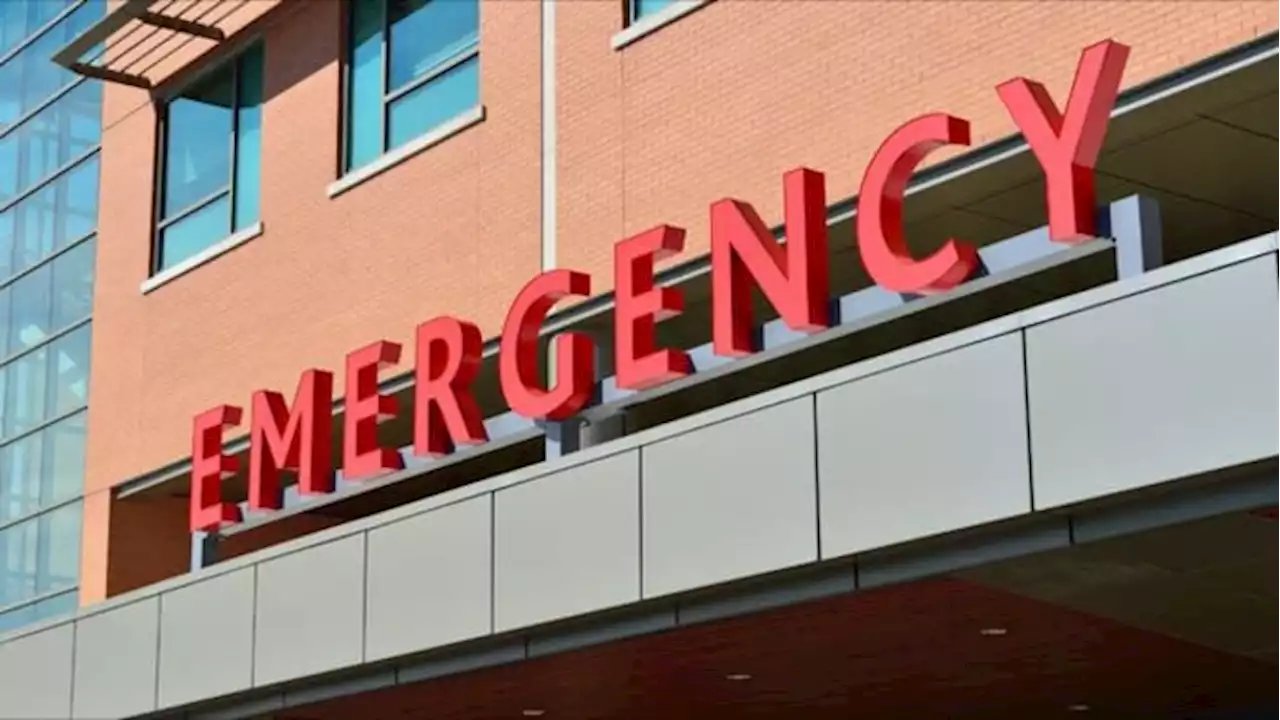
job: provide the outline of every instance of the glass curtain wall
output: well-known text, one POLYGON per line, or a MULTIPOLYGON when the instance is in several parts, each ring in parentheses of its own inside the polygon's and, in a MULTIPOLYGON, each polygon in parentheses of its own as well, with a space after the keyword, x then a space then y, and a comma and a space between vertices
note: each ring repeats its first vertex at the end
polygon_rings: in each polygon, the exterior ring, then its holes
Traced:
POLYGON ((101 85, 54 64, 51 55, 105 14, 106 0, 0 0, 0 632, 76 609, 78 600, 86 409, 89 375, 91 318, 99 176, 98 155, 101 133, 101 85))

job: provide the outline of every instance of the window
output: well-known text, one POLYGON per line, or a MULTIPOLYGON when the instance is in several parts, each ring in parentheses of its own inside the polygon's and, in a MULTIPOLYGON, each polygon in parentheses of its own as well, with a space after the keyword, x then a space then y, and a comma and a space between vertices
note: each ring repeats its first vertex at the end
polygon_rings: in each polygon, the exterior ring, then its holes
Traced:
POLYGON ((344 171, 359 168, 479 105, 479 0, 350 0, 348 76, 346 91, 346 135, 344 147, 344 171))
POLYGON ((0 57, 14 47, 75 3, 77 0, 45 0, 41 2, 30 3, 16 2, 0 2, 0 57))
POLYGON ((96 82, 85 82, 76 86, 51 104, 31 116, 23 123, 0 135, 0 209, 15 201, 22 195, 96 149, 100 142, 102 85, 96 82))
POLYGON ((628 20, 628 24, 633 23, 643 18, 651 16, 661 11, 674 4, 676 0, 629 0, 628 5, 629 15, 628 20))
POLYGON ((169 100, 163 108, 162 157, 162 178, 160 186, 156 245, 153 262, 155 272, 171 268, 240 230, 253 226, 259 219, 261 120, 263 96, 263 50, 257 45, 169 100))
MULTIPOLYGON (((56 96, 83 80, 73 72, 53 62, 52 55, 102 17, 105 7, 105 0, 90 0, 78 7, 54 26, 0 64, 0 132, 18 124, 56 96)), ((25 3, 15 3, 11 0, 0 0, 7 12, 21 12, 25 3)), ((29 12, 32 4, 26 3, 29 12)))

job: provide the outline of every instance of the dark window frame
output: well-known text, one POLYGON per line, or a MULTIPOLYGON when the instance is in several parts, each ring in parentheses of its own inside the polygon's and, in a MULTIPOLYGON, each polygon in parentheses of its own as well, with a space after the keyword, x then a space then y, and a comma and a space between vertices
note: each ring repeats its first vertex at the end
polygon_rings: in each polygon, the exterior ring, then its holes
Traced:
MULTIPOLYGON (((391 75, 390 36, 391 23, 388 8, 389 0, 347 0, 342 20, 342 73, 340 111, 339 175, 353 172, 376 161, 376 158, 356 165, 351 156, 352 143, 353 55, 356 48, 352 38, 357 25, 355 19, 356 7, 359 2, 378 2, 381 7, 379 34, 381 39, 380 50, 381 97, 380 102, 380 151, 378 157, 382 157, 395 149, 390 146, 390 114, 393 103, 441 77, 450 71, 480 55, 480 30, 479 13, 484 11, 482 0, 476 0, 477 14, 476 38, 465 47, 435 63, 431 68, 394 89, 389 89, 391 75)), ((450 0, 427 0, 431 2, 446 2, 450 0)))
MULTIPOLYGON (((228 199, 229 225, 235 233, 236 194, 236 177, 240 159, 241 77, 246 58, 253 52, 262 53, 264 63, 260 69, 264 76, 261 82, 265 84, 265 44, 260 38, 255 38, 234 49, 235 53, 209 66, 207 70, 188 79, 180 86, 156 101, 155 164, 153 190, 153 211, 149 268, 149 277, 163 272, 163 233, 165 229, 195 214, 224 197, 228 199), (227 69, 231 71, 231 127, 228 146, 229 159, 227 184, 166 217, 164 213, 168 180, 168 142, 171 125, 169 114, 171 104, 183 97, 183 92, 227 69)), ((262 104, 265 105, 265 86, 262 104)))

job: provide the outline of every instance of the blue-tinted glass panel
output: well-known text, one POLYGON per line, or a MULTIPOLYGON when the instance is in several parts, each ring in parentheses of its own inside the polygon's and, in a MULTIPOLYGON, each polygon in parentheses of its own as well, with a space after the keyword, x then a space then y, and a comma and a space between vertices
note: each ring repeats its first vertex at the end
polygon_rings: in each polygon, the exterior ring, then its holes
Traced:
MULTIPOLYGON (((51 56, 102 16, 106 0, 91 0, 73 12, 40 38, 0 65, 0 130, 29 113, 63 87, 76 80, 78 76, 53 62, 51 56)), ((0 0, 5 3, 13 0, 0 0)))
POLYGON ((388 21, 390 38, 389 51, 389 76, 388 90, 394 90, 431 70, 445 60, 475 45, 478 39, 479 17, 479 0, 387 0, 388 21))
POLYGON ((44 265, 20 278, 10 286, 10 300, 11 310, 8 325, 8 344, 12 353, 40 344, 53 332, 52 291, 52 265, 44 265))
POLYGON ((233 70, 228 65, 168 103, 166 125, 164 217, 169 217, 227 187, 231 179, 231 159, 234 93, 233 70))
POLYGON ((81 504, 78 502, 39 516, 39 534, 38 557, 35 582, 35 594, 43 594, 74 586, 78 583, 81 529, 81 504))
POLYGON ((84 490, 85 445, 86 441, 86 413, 82 412, 57 423, 41 431, 44 456, 41 466, 41 505, 54 504, 81 494, 84 490))
POLYGON ((36 264, 52 253, 91 233, 96 227, 99 173, 98 157, 94 156, 51 183, 0 214, 0 281, 36 264))
POLYGON ((0 57, 5 54, 35 31, 46 24, 76 0, 6 0, 0 3, 0 57))
POLYGON ((35 617, 33 622, 45 620, 73 613, 79 608, 78 591, 72 590, 42 600, 35 604, 35 617))
MULTIPOLYGON (((0 531, 0 607, 24 601, 37 596, 77 586, 80 553, 81 519, 81 503, 76 502, 0 531)), ((54 609, 60 606, 55 602, 54 609)))
MULTIPOLYGON (((0 290, 0 358, 8 358, 10 351, 8 344, 8 330, 10 314, 10 296, 11 292, 10 288, 6 287, 0 290)), ((0 398, 3 395, 1 387, 0 389, 0 398)))
POLYGON ((0 449, 0 523, 29 514, 42 505, 42 464, 44 460, 44 431, 21 438, 0 449))
POLYGON ((58 256, 52 263, 53 271, 53 302, 51 326, 54 331, 88 317, 91 311, 93 291, 96 238, 91 238, 58 256))
POLYGON ((351 4, 352 11, 351 22, 352 33, 348 96, 347 101, 347 141, 346 160, 347 168, 359 167, 377 158, 384 151, 383 112, 384 80, 382 69, 382 17, 383 5, 381 0, 354 0, 351 4))
POLYGON ((38 538, 38 522, 33 519, 28 521, 0 530, 0 607, 28 599, 35 594, 38 538))
POLYGON ((0 207, 21 193, 99 144, 101 136, 101 112, 102 84, 89 81, 80 85, 0 139, 0 207))
POLYGON ((34 428, 47 418, 49 366, 49 351, 47 346, 36 349, 11 362, 6 368, 7 372, 4 418, 5 424, 0 437, 8 438, 34 428))
POLYGON ((22 437, 0 448, 0 524, 72 498, 83 492, 84 472, 85 416, 83 411, 33 434, 22 437))
POLYGON ((259 220, 260 207, 261 124, 263 96, 263 47, 259 45, 246 52, 239 61, 240 65, 238 86, 236 164, 234 198, 234 229, 246 228, 259 220))
POLYGON ((420 136, 479 104, 479 57, 475 56, 395 101, 389 105, 390 150, 420 136))
POLYGON ((72 614, 78 609, 78 591, 74 589, 69 591, 48 597, 38 602, 25 604, 19 607, 0 613, 0 633, 38 622, 72 614))
POLYGON ((632 16, 633 20, 642 18, 646 16, 654 14, 672 5, 675 0, 631 0, 632 16))
POLYGON ((37 621, 37 609, 35 604, 26 605, 0 613, 0 633, 15 629, 33 623, 37 621))
POLYGON ((84 407, 87 402, 91 337, 91 326, 85 325, 61 337, 50 345, 49 354, 47 412, 47 417, 58 417, 84 407))
POLYGON ((157 266, 160 271, 178 264, 230 235, 231 229, 230 197, 225 194, 218 199, 197 211, 169 225, 161 230, 157 266))

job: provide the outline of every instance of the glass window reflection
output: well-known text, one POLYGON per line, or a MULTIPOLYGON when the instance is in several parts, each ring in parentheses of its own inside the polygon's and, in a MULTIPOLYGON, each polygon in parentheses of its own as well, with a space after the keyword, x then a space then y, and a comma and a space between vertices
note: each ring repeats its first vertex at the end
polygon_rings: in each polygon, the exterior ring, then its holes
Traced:
POLYGON ((96 227, 99 174, 99 162, 96 156, 76 166, 66 174, 0 213, 0 282, 40 262, 53 253, 92 233, 96 227))
POLYGON ((35 594, 41 594, 76 585, 78 580, 80 553, 81 521, 81 506, 78 502, 39 516, 38 545, 38 555, 35 582, 35 594))
POLYGON ((227 237, 231 232, 230 203, 225 195, 213 202, 169 225, 161 230, 157 267, 162 270, 172 267, 190 258, 206 248, 227 237))
POLYGON ((31 429, 43 422, 46 418, 48 386, 48 345, 28 353, 13 361, 7 367, 7 375, 4 416, 5 425, 0 431, 0 437, 9 438, 31 429))
POLYGON ((75 502, 0 531, 0 607, 23 601, 33 597, 72 587, 77 584, 79 567, 81 526, 81 502, 75 502))
POLYGON ((241 59, 237 102, 234 201, 234 228, 241 229, 259 221, 261 138, 262 107, 264 88, 263 54, 258 48, 246 53, 241 59))
POLYGON ((172 267, 259 220, 261 126, 263 94, 263 48, 256 45, 174 99, 166 106, 164 123, 165 145, 162 210, 153 262, 156 271, 172 267))
POLYGON ((52 332, 52 266, 47 264, 40 267, 15 281, 10 287, 10 315, 8 327, 8 345, 12 353, 40 344, 52 332))
MULTIPOLYGON (((0 66, 0 131, 24 117, 64 87, 80 79, 77 75, 53 62, 52 55, 85 30, 103 15, 106 0, 88 0, 51 29, 0 66)), ((0 0, 5 5, 13 0, 0 0)))
POLYGON ((36 614, 36 604, 30 604, 21 606, 4 612, 0 612, 0 633, 1 633, 33 623, 40 619, 36 614))
POLYGON ((60 338, 50 346, 47 375, 49 379, 46 418, 60 417, 85 406, 87 402, 91 340, 91 326, 84 325, 60 338))
POLYGON ((440 76, 391 103, 389 110, 389 148, 398 147, 425 133, 478 104, 479 57, 475 56, 440 76))
POLYGON ((52 310, 51 327, 55 331, 88 317, 91 311, 94 279, 96 239, 91 238, 59 256, 52 262, 52 310))
POLYGON ((83 492, 86 436, 86 412, 80 412, 41 431, 44 456, 41 462, 40 487, 40 501, 42 507, 58 503, 76 496, 83 492))
POLYGON ((2 56, 27 37, 50 21, 77 0, 39 0, 35 2, 0 2, 0 56, 2 56))
POLYGON ((38 534, 38 524, 34 519, 0 530, 0 608, 29 598, 35 595, 38 534))
POLYGON ((375 159, 382 153, 384 145, 383 116, 384 84, 382 74, 382 49, 383 3, 379 0, 355 0, 351 5, 351 26, 352 30, 347 109, 347 168, 360 167, 375 159))
POLYGON ((227 189, 230 181, 230 148, 234 108, 234 80, 232 71, 228 69, 213 76, 168 104, 167 115, 166 168, 164 195, 164 216, 168 217, 217 192, 227 189))
POLYGON ((49 106, 0 139, 0 207, 74 160, 97 146, 101 136, 101 107, 102 87, 99 82, 82 83, 49 106))
POLYGON ((85 412, 80 412, 39 431, 22 437, 0 448, 0 523, 5 523, 73 498, 83 491, 85 433, 85 412))
POLYGON ((43 433, 34 433, 0 448, 0 523, 32 513, 42 505, 42 464, 44 459, 43 446, 43 433))
POLYGON ((632 21, 638 20, 644 17, 657 13, 673 4, 675 0, 631 0, 632 21))
POLYGON ((389 31, 389 91, 394 91, 414 79, 428 73, 445 61, 474 45, 478 41, 479 3, 468 0, 386 0, 389 31))
POLYGON ((369 163, 383 153, 423 135, 479 104, 479 0, 354 0, 352 8, 348 86, 346 90, 347 136, 347 169, 353 169, 369 163))

